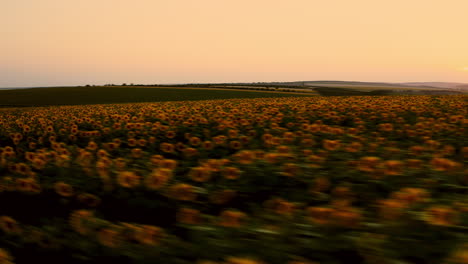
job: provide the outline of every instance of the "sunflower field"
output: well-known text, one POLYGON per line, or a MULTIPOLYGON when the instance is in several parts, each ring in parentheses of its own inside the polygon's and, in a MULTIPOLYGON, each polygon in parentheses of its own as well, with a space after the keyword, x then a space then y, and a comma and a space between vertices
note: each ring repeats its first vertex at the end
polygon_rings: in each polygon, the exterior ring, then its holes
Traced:
POLYGON ((468 153, 467 134, 468 118, 467 95, 448 96, 302 97, 192 101, 0 109, 0 263, 88 263, 261 264, 329 264, 352 263, 385 264, 468 264, 468 153))

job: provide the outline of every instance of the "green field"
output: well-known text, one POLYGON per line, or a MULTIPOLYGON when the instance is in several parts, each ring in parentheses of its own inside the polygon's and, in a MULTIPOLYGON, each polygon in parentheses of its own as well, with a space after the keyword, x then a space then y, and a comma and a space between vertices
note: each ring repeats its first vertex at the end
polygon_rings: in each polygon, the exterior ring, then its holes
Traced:
POLYGON ((225 99, 238 98, 268 98, 275 97, 308 96, 310 95, 288 93, 252 91, 226 90, 207 88, 209 89, 179 88, 166 87, 162 88, 136 87, 56 87, 52 88, 37 88, 0 91, 0 106, 4 107, 27 106, 69 105, 90 104, 126 103, 135 102, 149 102, 172 101, 195 100, 225 99))
POLYGON ((336 87, 317 87, 313 90, 324 96, 363 96, 367 95, 368 96, 385 95, 389 95, 393 92, 390 90, 379 89, 373 90, 365 90, 367 91, 362 90, 346 88, 336 87))

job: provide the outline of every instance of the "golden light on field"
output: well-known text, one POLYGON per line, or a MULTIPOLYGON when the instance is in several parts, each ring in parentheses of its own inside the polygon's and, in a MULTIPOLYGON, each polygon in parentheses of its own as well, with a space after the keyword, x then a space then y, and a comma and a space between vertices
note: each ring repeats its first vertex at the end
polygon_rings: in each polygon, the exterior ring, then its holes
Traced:
POLYGON ((210 264, 429 263, 466 264, 468 216, 467 187, 468 147, 465 140, 468 121, 467 95, 350 96, 269 98, 37 107, 3 108, 0 113, 0 264, 45 263, 149 263, 210 264))
POLYGON ((284 1, 258 0, 254 1, 180 0, 169 1, 157 0, 118 1, 112 0, 91 1, 18 0, 4 2, 0 11, 0 22, 2 26, 2 47, 0 51, 0 87, 8 86, 119 83, 125 82, 147 83, 228 82, 322 80, 403 81, 449 81, 468 82, 465 72, 453 71, 468 61, 468 35, 464 34, 468 25, 465 14, 468 9, 468 0, 439 1, 406 0, 384 1, 363 0, 351 1, 342 0, 324 1, 304 0, 284 1))

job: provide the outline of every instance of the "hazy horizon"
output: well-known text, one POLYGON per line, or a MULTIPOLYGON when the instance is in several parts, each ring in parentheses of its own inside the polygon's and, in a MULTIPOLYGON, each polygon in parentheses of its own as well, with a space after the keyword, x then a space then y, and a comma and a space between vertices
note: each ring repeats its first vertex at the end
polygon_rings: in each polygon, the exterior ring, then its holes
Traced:
POLYGON ((427 83, 428 86, 435 83, 454 83, 462 85, 468 85, 468 83, 460 82, 448 82, 440 81, 442 82, 434 81, 436 82, 428 81, 429 82, 423 81, 399 82, 390 82, 370 81, 348 80, 294 80, 290 81, 263 81, 241 82, 209 82, 177 83, 126 83, 128 82, 120 83, 96 83, 78 84, 72 85, 68 84, 58 85, 51 85, 29 86, 20 86, 0 87, 0 89, 30 88, 35 88, 72 87, 86 86, 89 85, 94 86, 98 86, 113 85, 120 86, 125 83, 126 86, 135 85, 176 85, 199 84, 205 84, 230 83, 234 84, 251 83, 272 83, 279 82, 277 83, 298 82, 347 82, 354 83, 352 82, 373 83, 403 84, 420 83, 427 83))
POLYGON ((0 87, 73 86, 91 84, 121 83, 150 84, 197 83, 273 82, 331 80, 374 82, 453 82, 468 83, 468 36, 465 32, 468 24, 465 14, 468 9, 468 1, 462 0, 434 1, 430 2, 421 0, 381 2, 370 0, 333 0, 324 2, 311 0, 275 1, 258 0, 254 1, 176 0, 171 1, 153 0, 102 0, 98 1, 17 0, 3 2, 0 16, 2 39, 0 54, 0 87))

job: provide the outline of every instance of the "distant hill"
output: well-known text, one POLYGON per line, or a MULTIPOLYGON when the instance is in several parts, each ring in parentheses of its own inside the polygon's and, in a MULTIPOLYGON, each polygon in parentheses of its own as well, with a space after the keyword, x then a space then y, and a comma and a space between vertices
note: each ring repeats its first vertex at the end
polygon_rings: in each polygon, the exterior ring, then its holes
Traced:
MULTIPOLYGON (((343 81, 333 80, 320 80, 316 81, 300 81, 278 82, 219 83, 189 83, 168 85, 160 84, 141 84, 131 85, 131 87, 154 87, 165 88, 169 87, 178 88, 214 88, 231 89, 254 90, 267 90, 295 92, 305 92, 309 93, 318 92, 348 94, 356 94, 360 92, 370 92, 378 94, 384 93, 389 94, 462 94, 468 93, 468 83, 448 82, 406 82, 400 83, 378 82, 343 81), (329 89, 340 89, 335 92, 329 89)), ((25 87, 17 88, 0 88, 0 91, 15 90, 32 90, 25 87)), ((130 86, 110 85, 104 85, 104 87, 128 87, 130 86)), ((54 88, 61 89, 65 87, 40 87, 43 88, 54 88)), ((79 88, 80 86, 68 87, 69 89, 74 88, 79 88)))
POLYGON ((400 83, 401 85, 410 86, 416 86, 421 87, 419 86, 432 87, 438 88, 453 89, 468 89, 468 84, 466 83, 446 82, 409 82, 405 83, 400 83))
POLYGON ((444 82, 407 82, 401 83, 379 82, 370 82, 348 81, 324 80, 320 80, 318 81, 304 81, 282 82, 249 83, 249 84, 262 85, 274 85, 291 86, 314 87, 340 87, 344 88, 361 87, 390 88, 395 87, 395 88, 418 89, 437 89, 464 90, 468 90, 468 83, 444 82))

